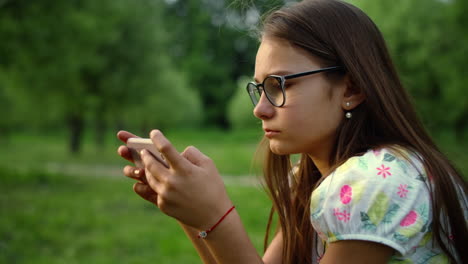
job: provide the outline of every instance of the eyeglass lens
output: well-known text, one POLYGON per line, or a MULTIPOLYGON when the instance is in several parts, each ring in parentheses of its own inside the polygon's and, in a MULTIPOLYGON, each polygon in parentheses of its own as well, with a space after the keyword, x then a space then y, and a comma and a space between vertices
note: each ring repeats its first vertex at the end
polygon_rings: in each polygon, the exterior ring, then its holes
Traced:
MULTIPOLYGON (((282 105, 284 99, 280 81, 280 79, 270 76, 265 79, 263 83, 263 89, 265 92, 268 99, 273 105, 278 106, 282 105)), ((253 103, 255 106, 259 102, 262 91, 261 92, 262 88, 258 89, 254 84, 250 83, 248 86, 248 92, 253 103)))

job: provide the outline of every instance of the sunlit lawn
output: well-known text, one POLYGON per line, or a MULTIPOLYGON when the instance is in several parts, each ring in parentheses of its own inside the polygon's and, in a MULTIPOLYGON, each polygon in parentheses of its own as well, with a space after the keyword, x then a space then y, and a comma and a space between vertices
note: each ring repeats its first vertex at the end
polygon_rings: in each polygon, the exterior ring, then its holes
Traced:
MULTIPOLYGON (((138 197, 131 189, 133 183, 131 179, 106 177, 86 177, 69 175, 34 173, 34 175, 12 173, 7 171, 0 180, 0 263, 182 263, 200 263, 196 253, 176 222, 163 214, 154 206, 138 197)), ((256 247, 260 252, 270 205, 263 191, 257 187, 228 186, 228 191, 256 247)))
MULTIPOLYGON (((15 134, 5 143, 1 137, 0 142, 8 151, 0 153, 0 166, 18 168, 30 168, 39 169, 64 166, 83 166, 112 167, 121 167, 128 164, 116 154, 117 147, 122 143, 115 138, 116 131, 110 131, 106 136, 103 146, 97 146, 94 142, 92 135, 86 134, 83 140, 81 152, 77 154, 71 154, 68 150, 68 139, 66 133, 56 133, 36 135, 32 134, 15 134)), ((259 131, 230 132, 215 130, 200 130, 196 131, 176 130, 169 130, 164 133, 179 151, 183 151, 186 147, 192 145, 198 148, 204 153, 213 159, 222 175, 245 175, 252 174, 252 161, 261 135, 259 131)), ((149 135, 141 135, 147 137, 149 135)))
MULTIPOLYGON (((197 255, 190 243, 175 221, 165 216, 156 208, 133 193, 132 188, 133 182, 122 175, 120 170, 127 162, 118 157, 115 150, 119 144, 113 132, 108 135, 104 148, 96 148, 89 135, 85 139, 82 151, 78 156, 68 153, 66 137, 52 134, 46 135, 16 134, 2 145, 9 151, 0 152, 0 168, 4 168, 0 180, 0 263, 199 263, 197 255)), ((178 131, 166 132, 167 137, 172 140, 177 149, 181 152, 187 145, 195 145, 214 160, 223 175, 246 175, 251 173, 252 159, 259 137, 257 132, 229 133, 209 130, 196 132, 190 131, 178 131)), ((257 249, 261 249, 270 203, 259 186, 240 186, 229 182, 228 191, 257 249)))
MULTIPOLYGON (((121 175, 121 168, 128 163, 118 157, 116 150, 119 143, 111 132, 107 137, 105 146, 101 149, 95 147, 88 135, 85 139, 83 149, 79 155, 72 155, 66 150, 66 137, 54 135, 31 135, 17 134, 3 144, 4 151, 0 152, 0 257, 0 263, 196 263, 200 263, 195 251, 175 221, 165 216, 156 208, 133 193, 131 186, 133 182, 121 175)), ((229 133, 215 130, 200 131, 170 131, 165 134, 181 152, 187 145, 195 145, 215 161, 223 177, 232 176, 227 188, 258 251, 260 252, 270 203, 261 187, 236 184, 236 176, 252 175, 252 161, 259 137, 258 131, 229 133)), ((468 153, 465 145, 439 141, 442 148, 466 176, 468 171, 468 153)))

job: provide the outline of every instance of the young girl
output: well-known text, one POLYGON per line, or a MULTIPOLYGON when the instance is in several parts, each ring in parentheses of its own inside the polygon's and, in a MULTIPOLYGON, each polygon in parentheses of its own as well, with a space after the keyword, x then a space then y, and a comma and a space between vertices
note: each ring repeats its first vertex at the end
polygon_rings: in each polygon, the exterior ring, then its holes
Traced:
MULTIPOLYGON (((146 168, 142 171, 129 166, 123 169, 126 176, 139 180, 134 186, 136 193, 155 204, 166 214, 178 220, 197 250, 204 263, 455 263, 468 263, 468 255, 465 249, 468 239, 466 216, 467 204, 467 185, 461 176, 432 142, 418 119, 393 65, 381 34, 374 24, 362 11, 347 3, 334 0, 310 0, 286 7, 270 14, 264 21, 255 66, 255 82, 247 84, 247 90, 255 106, 254 115, 261 120, 265 132, 264 145, 268 148, 264 169, 265 180, 273 205, 272 213, 279 215, 279 228, 262 258, 258 256, 245 231, 213 162, 194 147, 189 147, 179 154, 159 130, 149 133, 152 141, 165 158, 169 168, 156 161, 146 150, 141 153, 146 168), (301 153, 300 162, 293 168, 288 155, 301 153)), ((131 161, 128 149, 122 145, 118 152, 123 157, 131 161)), ((124 142, 135 135, 122 131, 117 136, 124 142)))

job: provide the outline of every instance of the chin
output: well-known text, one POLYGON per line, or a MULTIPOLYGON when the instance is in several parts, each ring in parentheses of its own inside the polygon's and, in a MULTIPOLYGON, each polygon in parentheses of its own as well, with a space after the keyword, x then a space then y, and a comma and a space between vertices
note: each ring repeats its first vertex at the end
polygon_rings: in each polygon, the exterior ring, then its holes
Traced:
POLYGON ((272 142, 270 139, 270 148, 271 152, 272 152, 277 155, 283 155, 294 154, 295 152, 291 151, 293 150, 289 148, 283 144, 281 144, 277 142, 272 142))

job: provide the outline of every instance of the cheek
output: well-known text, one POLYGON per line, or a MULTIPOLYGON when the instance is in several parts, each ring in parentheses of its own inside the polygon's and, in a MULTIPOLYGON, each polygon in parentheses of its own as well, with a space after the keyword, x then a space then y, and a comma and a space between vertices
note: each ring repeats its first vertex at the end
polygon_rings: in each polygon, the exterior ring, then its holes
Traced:
POLYGON ((305 100, 299 106, 299 104, 291 106, 291 113, 285 119, 291 128, 290 132, 299 140, 299 139, 304 143, 313 141, 312 142, 328 141, 335 136, 337 128, 342 120, 344 115, 344 114, 339 105, 332 101, 328 97, 321 100, 305 100))

